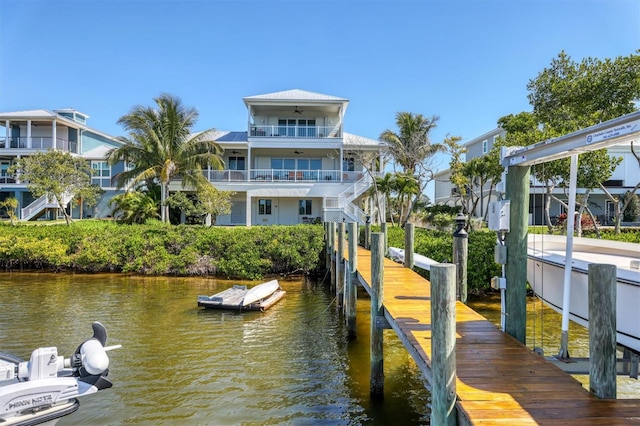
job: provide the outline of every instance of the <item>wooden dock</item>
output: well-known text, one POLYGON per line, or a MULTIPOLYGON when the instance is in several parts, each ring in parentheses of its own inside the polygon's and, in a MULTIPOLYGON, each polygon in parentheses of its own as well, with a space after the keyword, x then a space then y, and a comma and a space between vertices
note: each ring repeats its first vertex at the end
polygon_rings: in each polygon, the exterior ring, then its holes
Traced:
MULTIPOLYGON (((640 400, 609 400, 599 399, 584 389, 581 383, 528 348, 461 302, 456 303, 456 380, 458 424, 489 425, 640 425, 640 400)), ((418 274, 387 258, 384 262, 383 289, 383 301, 385 317, 402 341, 426 377, 431 381, 431 340, 430 283, 418 274)), ((364 288, 371 294, 371 252, 358 246, 357 275, 364 288)))

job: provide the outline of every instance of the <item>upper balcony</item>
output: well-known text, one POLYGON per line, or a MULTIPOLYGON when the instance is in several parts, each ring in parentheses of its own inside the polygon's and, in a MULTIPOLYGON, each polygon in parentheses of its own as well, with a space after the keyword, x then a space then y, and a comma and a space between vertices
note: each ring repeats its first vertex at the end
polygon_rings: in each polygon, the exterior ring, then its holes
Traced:
POLYGON ((343 129, 344 115, 349 101, 343 98, 295 89, 286 91, 247 97, 243 98, 248 112, 248 138, 275 138, 318 139, 322 140, 331 139, 338 140, 343 137, 343 129))
POLYGON ((62 138, 55 138, 55 147, 53 137, 38 137, 34 136, 30 137, 4 137, 0 136, 0 150, 5 149, 31 150, 38 151, 43 151, 56 148, 54 149, 58 150, 78 154, 78 143, 74 141, 70 141, 62 138))
POLYGON ((305 125, 249 125, 249 137, 277 138, 299 138, 316 139, 331 138, 333 139, 342 137, 341 126, 327 126, 305 125))

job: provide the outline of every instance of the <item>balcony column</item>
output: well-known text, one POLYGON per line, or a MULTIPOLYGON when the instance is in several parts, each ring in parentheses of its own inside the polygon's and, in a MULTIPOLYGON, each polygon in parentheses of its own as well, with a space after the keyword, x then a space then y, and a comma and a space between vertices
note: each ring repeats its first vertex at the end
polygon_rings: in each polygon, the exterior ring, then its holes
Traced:
POLYGON ((32 148, 32 139, 31 135, 32 127, 32 122, 31 120, 27 120, 27 148, 30 149, 32 148))
POLYGON ((245 167, 247 171, 246 178, 247 181, 251 181, 251 168, 252 170, 251 163, 251 148, 249 145, 247 152, 247 156, 246 165, 245 167))
POLYGON ((56 145, 57 131, 57 126, 56 128, 57 123, 55 119, 52 122, 52 148, 55 152, 57 149, 56 145))
POLYGON ((340 182, 343 182, 343 170, 344 158, 343 145, 340 146, 340 151, 339 164, 338 169, 340 174, 339 179, 340 177, 340 182))
POLYGON ((5 123, 5 137, 6 135, 5 142, 5 148, 8 149, 10 148, 10 120, 6 120, 5 123))
POLYGON ((247 192, 246 195, 246 219, 245 217, 246 225, 247 227, 251 227, 251 209, 252 211, 251 198, 249 192, 247 192))

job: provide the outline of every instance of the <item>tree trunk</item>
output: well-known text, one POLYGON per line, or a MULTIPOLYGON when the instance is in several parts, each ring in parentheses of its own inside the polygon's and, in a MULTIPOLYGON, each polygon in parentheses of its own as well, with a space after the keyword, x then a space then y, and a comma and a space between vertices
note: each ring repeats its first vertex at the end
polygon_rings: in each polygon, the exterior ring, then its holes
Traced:
POLYGON ((544 205, 544 211, 547 224, 548 233, 552 235, 554 226, 552 223, 550 216, 550 207, 554 185, 546 185, 546 195, 544 205))
POLYGON ((577 237, 581 237, 582 235, 582 221, 581 219, 584 212, 588 204, 588 200, 591 190, 592 189, 587 189, 580 204, 580 208, 578 210, 578 219, 576 223, 576 233, 577 237))
POLYGON ((597 238, 601 238, 601 237, 597 221, 591 210, 587 207, 586 209, 587 213, 593 222, 594 224, 594 229, 596 233, 597 237, 597 238))
POLYGON ((169 220, 169 210, 167 204, 166 206, 166 201, 168 189, 168 183, 161 183, 161 219, 163 223, 168 222, 169 220))
POLYGON ((66 207, 62 205, 62 201, 56 194, 55 198, 59 207, 60 210, 62 211, 65 218, 66 224, 69 226, 72 221, 72 220, 66 211, 66 207))

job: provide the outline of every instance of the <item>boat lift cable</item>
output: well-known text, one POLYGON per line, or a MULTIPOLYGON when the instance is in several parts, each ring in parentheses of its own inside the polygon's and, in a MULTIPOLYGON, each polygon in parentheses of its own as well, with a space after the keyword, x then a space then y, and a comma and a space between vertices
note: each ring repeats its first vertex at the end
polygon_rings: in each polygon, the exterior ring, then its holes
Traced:
MULTIPOLYGON (((325 313, 337 300, 337 296, 335 296, 332 300, 319 314, 312 318, 303 322, 308 323, 310 323, 314 321, 320 317, 320 315, 325 313)), ((327 272, 326 272, 324 277, 320 283, 322 285, 325 281, 330 272, 330 269, 327 269, 327 272)))
POLYGON ((321 315, 325 313, 337 300, 337 296, 335 296, 327 306, 317 315, 312 318, 309 319, 304 321, 304 323, 309 324, 321 317, 321 315))
MULTIPOLYGON (((533 342, 534 352, 537 347, 536 343, 537 327, 537 312, 536 308, 538 304, 534 303, 533 326, 533 342)), ((533 216, 533 224, 537 223, 535 220, 536 212, 536 201, 537 197, 534 191, 532 206, 533 216)), ((535 164, 531 168, 531 175, 535 181, 536 172, 535 174, 535 164)), ((533 264, 533 269, 532 273, 533 277, 533 281, 535 282, 536 270, 534 262, 533 264)), ((536 233, 534 233, 533 241, 535 246, 536 233)), ((535 292, 534 295, 535 298, 535 292)))

